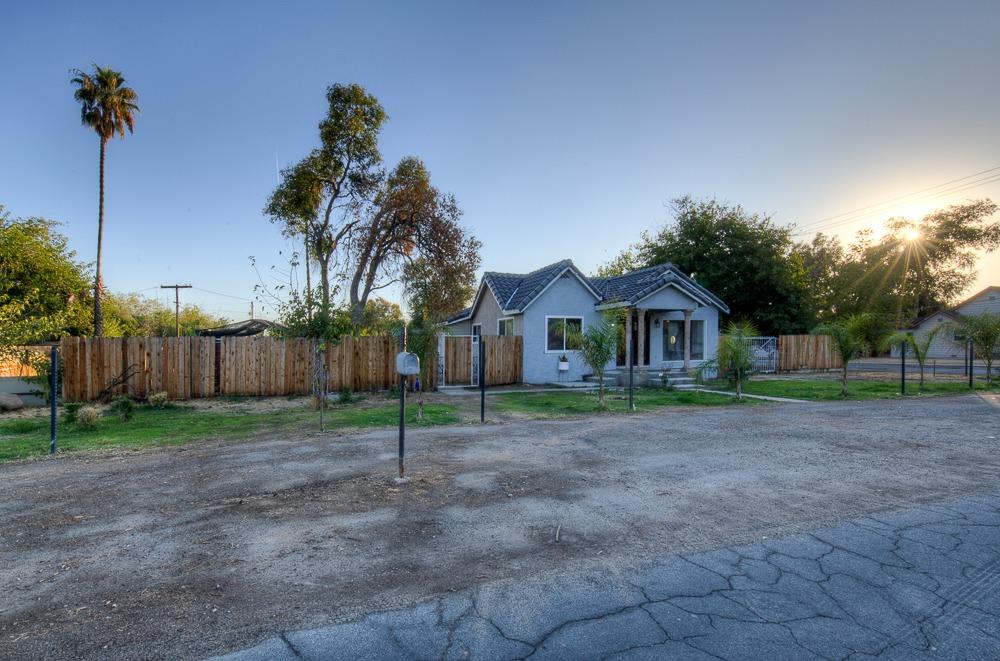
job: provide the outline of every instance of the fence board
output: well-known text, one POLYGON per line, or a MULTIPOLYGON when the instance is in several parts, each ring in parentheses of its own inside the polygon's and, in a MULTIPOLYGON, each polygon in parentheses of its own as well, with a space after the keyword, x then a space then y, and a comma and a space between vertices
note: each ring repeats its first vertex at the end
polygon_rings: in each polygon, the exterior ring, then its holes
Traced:
POLYGON ((843 366, 840 358, 833 349, 832 338, 827 335, 784 335, 779 337, 778 347, 779 355, 779 371, 820 370, 839 369, 843 366))
POLYGON ((469 385, 472 379, 471 363, 472 338, 467 336, 445 337, 445 384, 450 385, 469 385))
POLYGON ((487 386, 521 383, 522 377, 523 338, 519 336, 484 336, 482 339, 484 343, 485 381, 487 386))

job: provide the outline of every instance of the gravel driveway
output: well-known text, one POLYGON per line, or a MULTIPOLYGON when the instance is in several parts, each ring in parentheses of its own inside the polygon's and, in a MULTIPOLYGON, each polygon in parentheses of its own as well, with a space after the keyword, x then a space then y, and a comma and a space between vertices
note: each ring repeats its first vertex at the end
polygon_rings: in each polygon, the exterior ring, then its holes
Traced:
POLYGON ((1000 397, 967 396, 918 400, 679 409, 634 415, 426 429, 409 433, 411 484, 393 485, 395 432, 257 439, 241 443, 209 443, 142 453, 66 456, 57 460, 0 466, 0 658, 197 658, 247 647, 283 631, 319 627, 505 579, 623 571, 654 558, 744 544, 815 529, 864 516, 962 496, 1000 491, 1000 397))

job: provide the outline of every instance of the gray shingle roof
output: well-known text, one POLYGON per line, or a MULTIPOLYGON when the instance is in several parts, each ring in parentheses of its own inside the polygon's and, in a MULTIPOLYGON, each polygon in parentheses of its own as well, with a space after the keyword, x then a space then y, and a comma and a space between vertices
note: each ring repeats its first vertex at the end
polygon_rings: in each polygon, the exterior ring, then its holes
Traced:
MULTIPOLYGON (((501 309, 505 311, 521 311, 566 269, 570 269, 592 288, 599 298, 598 304, 621 303, 635 303, 666 285, 672 283, 691 296, 728 313, 728 307, 719 299, 670 263, 641 269, 619 276, 604 278, 587 278, 568 258, 525 274, 504 273, 491 271, 484 273, 483 280, 496 298, 501 309)), ((455 323, 471 316, 471 309, 466 309, 449 318, 448 323, 455 323)))
POLYGON ((468 319, 471 315, 472 307, 467 307, 452 315, 447 318, 445 323, 450 324, 454 323, 468 319))

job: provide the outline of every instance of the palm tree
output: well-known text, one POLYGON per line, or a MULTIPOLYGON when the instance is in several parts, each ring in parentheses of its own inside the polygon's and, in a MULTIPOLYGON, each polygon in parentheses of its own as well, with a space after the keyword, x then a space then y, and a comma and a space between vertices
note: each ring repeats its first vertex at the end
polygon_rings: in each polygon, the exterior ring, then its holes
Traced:
POLYGON ((136 92, 125 85, 125 80, 121 73, 109 68, 100 67, 94 64, 92 74, 78 69, 73 70, 72 84, 77 86, 73 96, 81 105, 81 118, 83 125, 90 127, 98 134, 100 145, 99 210, 97 251, 94 299, 94 336, 101 336, 103 332, 102 296, 103 292, 102 271, 102 246, 104 221, 105 155, 108 141, 117 134, 124 140, 126 128, 132 134, 134 126, 134 115, 139 112, 136 92))
POLYGON ((886 343, 890 346, 897 343, 909 345, 918 363, 920 376, 919 381, 919 391, 923 392, 925 388, 925 366, 933 340, 944 330, 945 326, 939 325, 917 336, 911 331, 898 333, 889 338, 886 343))
POLYGON ((750 339, 760 335, 757 328, 751 321, 744 320, 730 322, 719 339, 716 358, 702 363, 694 371, 700 381, 705 375, 716 373, 727 378, 734 387, 738 401, 743 401, 743 387, 755 370, 755 357, 750 339))
POLYGON ((833 344, 833 348, 842 359, 842 388, 841 395, 845 397, 848 393, 848 372, 849 362, 858 356, 870 346, 865 337, 865 329, 869 318, 864 314, 857 314, 841 320, 821 325, 814 332, 815 334, 830 335, 833 344))
POLYGON ((605 312, 600 322, 589 326, 585 332, 571 331, 572 342, 578 346, 581 358, 593 371, 598 381, 598 408, 603 411, 606 407, 604 375, 608 364, 615 356, 617 350, 618 336, 618 320, 613 312, 605 312))

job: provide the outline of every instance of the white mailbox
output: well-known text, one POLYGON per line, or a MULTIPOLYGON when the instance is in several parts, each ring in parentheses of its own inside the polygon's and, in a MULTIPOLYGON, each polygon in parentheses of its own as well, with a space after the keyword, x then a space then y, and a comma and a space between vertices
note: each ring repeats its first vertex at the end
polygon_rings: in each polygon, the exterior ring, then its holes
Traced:
POLYGON ((397 354, 396 359, 396 370, 398 374, 407 376, 412 375, 416 375, 420 373, 420 363, 417 355, 410 352, 402 352, 397 354))

